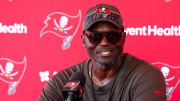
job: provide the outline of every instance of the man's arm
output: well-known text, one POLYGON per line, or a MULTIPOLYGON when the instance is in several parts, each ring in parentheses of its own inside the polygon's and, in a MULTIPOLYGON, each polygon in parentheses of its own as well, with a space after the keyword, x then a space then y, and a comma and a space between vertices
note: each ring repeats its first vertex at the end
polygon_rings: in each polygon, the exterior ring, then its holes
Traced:
POLYGON ((62 89, 61 84, 62 86, 63 81, 62 83, 62 80, 58 79, 57 81, 55 78, 56 77, 52 77, 47 83, 43 89, 42 92, 39 97, 38 101, 64 101, 64 98, 63 97, 60 89, 62 89))
POLYGON ((150 71, 146 73, 142 76, 138 82, 133 88, 133 101, 167 101, 166 96, 166 90, 165 81, 163 76, 161 72, 160 71, 152 70, 154 71, 150 71))

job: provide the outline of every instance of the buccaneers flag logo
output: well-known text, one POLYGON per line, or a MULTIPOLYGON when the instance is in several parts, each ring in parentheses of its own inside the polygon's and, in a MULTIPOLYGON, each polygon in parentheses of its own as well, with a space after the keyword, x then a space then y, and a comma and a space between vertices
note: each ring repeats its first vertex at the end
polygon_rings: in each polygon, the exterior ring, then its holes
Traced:
POLYGON ((14 94, 16 92, 16 88, 20 82, 23 76, 26 69, 26 57, 23 58, 25 59, 21 62, 17 62, 7 58, 0 58, 0 82, 3 82, 9 85, 8 91, 8 95, 14 94))
POLYGON ((97 9, 96 13, 109 14, 110 12, 110 10, 111 9, 102 7, 97 9))
POLYGON ((70 82, 68 83, 64 86, 68 87, 72 88, 70 87, 76 87, 81 83, 77 82, 70 82))
POLYGON ((160 62, 153 62, 155 63, 151 63, 160 69, 165 79, 166 85, 166 92, 167 98, 169 101, 172 97, 172 94, 174 90, 175 90, 178 85, 179 87, 180 80, 179 76, 180 76, 178 73, 180 72, 180 66, 175 66, 177 67, 173 66, 160 62))
POLYGON ((72 16, 61 12, 54 12, 50 14, 47 16, 45 22, 44 20, 45 25, 42 29, 40 33, 40 37, 44 36, 46 33, 50 33, 55 35, 61 38, 63 38, 62 49, 66 49, 70 47, 70 43, 73 37, 74 37, 78 30, 80 25, 81 19, 81 11, 79 10, 78 14, 76 16, 72 16))

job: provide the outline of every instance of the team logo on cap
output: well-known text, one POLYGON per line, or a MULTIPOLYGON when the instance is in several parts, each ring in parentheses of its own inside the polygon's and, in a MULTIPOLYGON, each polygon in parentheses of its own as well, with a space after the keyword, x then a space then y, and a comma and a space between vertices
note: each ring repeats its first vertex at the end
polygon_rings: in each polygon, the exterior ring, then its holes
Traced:
POLYGON ((151 63, 157 67, 159 67, 165 79, 166 85, 166 92, 167 98, 169 101, 172 97, 172 94, 173 92, 179 84, 180 80, 179 76, 180 76, 178 73, 180 72, 180 66, 176 67, 175 66, 171 66, 167 64, 159 62, 158 62, 151 63))
POLYGON ((108 17, 108 14, 110 14, 110 9, 109 8, 101 7, 97 9, 96 12, 98 14, 102 14, 103 16, 101 17, 106 18, 108 17))
POLYGON ((96 12, 96 13, 105 14, 109 14, 110 13, 110 9, 109 8, 101 7, 97 9, 96 12))
POLYGON ((21 62, 17 62, 7 58, 0 58, 0 81, 1 81, 9 85, 8 91, 8 95, 11 95, 15 93, 16 92, 16 88, 20 82, 25 72, 26 68, 26 57, 23 58, 25 59, 21 62))
POLYGON ((66 49, 70 47, 70 43, 73 37, 74 37, 78 30, 80 25, 81 19, 81 11, 79 10, 78 14, 76 16, 72 16, 61 12, 54 12, 50 14, 47 16, 45 22, 44 20, 45 25, 42 29, 40 33, 40 37, 44 36, 46 33, 50 33, 55 35, 61 38, 63 38, 63 40, 62 49, 66 49))

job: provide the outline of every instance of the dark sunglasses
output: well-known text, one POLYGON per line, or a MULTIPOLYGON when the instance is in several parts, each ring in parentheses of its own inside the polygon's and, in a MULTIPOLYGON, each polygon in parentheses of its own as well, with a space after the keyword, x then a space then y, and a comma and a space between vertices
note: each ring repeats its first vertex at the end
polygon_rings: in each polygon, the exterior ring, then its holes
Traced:
POLYGON ((84 34, 88 39, 91 44, 96 45, 97 45, 103 40, 104 36, 107 38, 108 42, 112 43, 110 44, 116 44, 119 40, 120 42, 120 39, 123 33, 123 31, 111 31, 109 32, 84 32, 84 34))

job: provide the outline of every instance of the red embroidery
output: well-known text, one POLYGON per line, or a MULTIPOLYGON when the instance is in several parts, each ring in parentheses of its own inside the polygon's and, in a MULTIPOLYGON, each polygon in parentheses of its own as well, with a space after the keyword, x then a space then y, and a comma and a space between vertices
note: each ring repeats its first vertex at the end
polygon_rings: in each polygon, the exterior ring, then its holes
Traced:
POLYGON ((64 86, 69 87, 75 87, 79 85, 79 82, 75 83, 77 82, 70 82, 64 86))
POLYGON ((156 90, 155 89, 155 94, 160 94, 165 92, 159 92, 156 90))
POLYGON ((97 9, 96 13, 109 14, 110 12, 110 10, 111 9, 102 7, 97 9))

